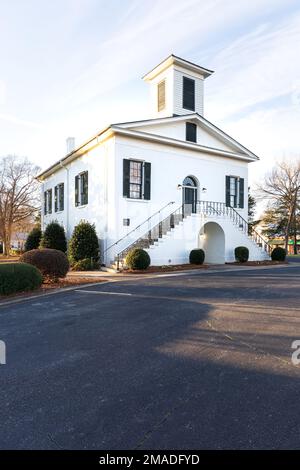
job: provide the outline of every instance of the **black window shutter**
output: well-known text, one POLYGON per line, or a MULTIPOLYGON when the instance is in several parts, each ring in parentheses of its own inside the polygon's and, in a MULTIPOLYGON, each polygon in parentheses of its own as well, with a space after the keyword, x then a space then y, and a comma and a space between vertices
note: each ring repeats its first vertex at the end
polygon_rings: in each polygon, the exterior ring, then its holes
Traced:
POLYGON ((243 209, 244 207, 244 179, 242 178, 240 178, 239 183, 239 208, 243 209))
POLYGON ((186 140, 192 142, 197 142, 197 125, 193 123, 187 122, 186 125, 186 140))
POLYGON ((82 198, 83 204, 88 204, 88 172, 84 172, 82 176, 83 185, 82 183, 83 193, 83 200, 82 198))
POLYGON ((79 175, 75 176, 75 206, 78 206, 79 204, 79 175))
POLYGON ((225 196, 226 204, 227 207, 230 207, 230 176, 226 176, 226 192, 225 196))
POLYGON ((64 184, 63 182, 60 186, 60 191, 59 196, 60 200, 59 202, 60 210, 64 211, 64 184))
POLYGON ((45 190, 44 195, 44 214, 47 214, 47 193, 45 190))
POLYGON ((145 162, 144 165, 144 199, 146 200, 150 200, 151 196, 151 163, 147 162, 145 162))
POLYGON ((130 160, 126 159, 123 159, 123 196, 129 198, 130 196, 130 160))
POLYGON ((51 215, 52 211, 52 189, 50 189, 49 192, 49 204, 48 211, 51 215))
POLYGON ((54 207, 56 213, 58 210, 58 186, 55 186, 54 191, 54 207))
POLYGON ((195 80, 191 79, 187 77, 183 77, 183 108, 193 111, 195 110, 195 80))

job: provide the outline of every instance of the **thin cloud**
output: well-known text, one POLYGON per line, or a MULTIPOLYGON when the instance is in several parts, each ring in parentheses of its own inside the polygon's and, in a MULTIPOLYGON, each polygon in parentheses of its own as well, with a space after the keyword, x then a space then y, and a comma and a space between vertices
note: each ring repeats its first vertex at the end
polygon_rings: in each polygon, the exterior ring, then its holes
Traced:
POLYGON ((34 122, 28 120, 24 120, 11 115, 5 114, 0 113, 0 120, 4 121, 18 125, 23 126, 40 129, 44 128, 44 126, 42 124, 34 122))
POLYGON ((288 94, 293 94, 294 101, 297 94, 299 85, 300 67, 297 47, 293 46, 300 43, 300 12, 277 24, 276 29, 272 23, 262 25, 237 40, 218 54, 215 58, 216 69, 217 73, 212 79, 213 84, 210 88, 208 96, 208 108, 210 113, 220 119, 224 119, 244 108, 288 94))

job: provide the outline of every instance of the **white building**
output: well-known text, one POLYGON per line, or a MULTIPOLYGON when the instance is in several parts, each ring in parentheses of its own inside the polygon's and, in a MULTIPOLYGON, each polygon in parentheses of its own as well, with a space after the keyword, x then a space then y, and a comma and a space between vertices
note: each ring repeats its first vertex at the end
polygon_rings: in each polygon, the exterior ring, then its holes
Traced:
POLYGON ((72 139, 68 141, 69 150, 67 155, 39 175, 44 199, 42 222, 43 227, 55 219, 64 226, 69 238, 75 226, 83 219, 95 224, 99 239, 103 264, 110 265, 118 258, 122 260, 130 246, 143 246, 150 253, 152 265, 187 263, 190 250, 197 247, 204 248, 207 263, 221 263, 234 260, 234 250, 236 246, 248 246, 251 260, 260 260, 268 257, 264 241, 255 234, 249 238, 247 221, 248 213, 248 164, 259 160, 256 155, 203 117, 204 81, 214 72, 172 55, 143 77, 150 86, 151 96, 152 119, 110 125, 81 146, 74 148, 72 139))

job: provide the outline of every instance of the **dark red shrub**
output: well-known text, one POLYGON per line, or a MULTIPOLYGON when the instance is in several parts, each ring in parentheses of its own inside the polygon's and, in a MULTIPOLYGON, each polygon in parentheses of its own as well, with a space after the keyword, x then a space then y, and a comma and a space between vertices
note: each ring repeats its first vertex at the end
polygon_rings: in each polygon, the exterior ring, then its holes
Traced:
POLYGON ((20 262, 28 263, 36 267, 40 271, 42 275, 44 280, 56 281, 60 278, 65 277, 69 269, 69 263, 66 255, 62 251, 53 249, 35 249, 24 253, 20 258, 20 262))

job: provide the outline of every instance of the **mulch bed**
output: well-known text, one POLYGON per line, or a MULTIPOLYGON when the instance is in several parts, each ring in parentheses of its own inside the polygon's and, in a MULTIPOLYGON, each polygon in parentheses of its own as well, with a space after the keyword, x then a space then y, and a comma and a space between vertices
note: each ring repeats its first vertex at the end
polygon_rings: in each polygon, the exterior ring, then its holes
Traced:
POLYGON ((175 272, 188 270, 201 269, 208 269, 209 267, 208 265, 202 264, 204 265, 188 264, 181 264, 179 265, 155 266, 150 266, 145 270, 138 270, 124 269, 121 273, 138 274, 163 273, 168 272, 175 272))
POLYGON ((29 297, 41 294, 46 293, 52 290, 58 290, 62 288, 70 287, 79 286, 83 284, 96 283, 100 283, 106 281, 106 279, 98 277, 93 278, 83 277, 77 277, 75 278, 68 278, 62 279, 58 282, 54 283, 43 283, 40 288, 32 291, 26 291, 8 295, 0 295, 0 304, 1 306, 1 301, 12 300, 16 298, 23 297, 29 297))
POLYGON ((244 266, 264 266, 273 265, 288 264, 287 261, 281 262, 283 261, 275 261, 269 260, 265 260, 263 261, 248 261, 243 263, 239 262, 228 262, 224 263, 227 265, 244 266))

